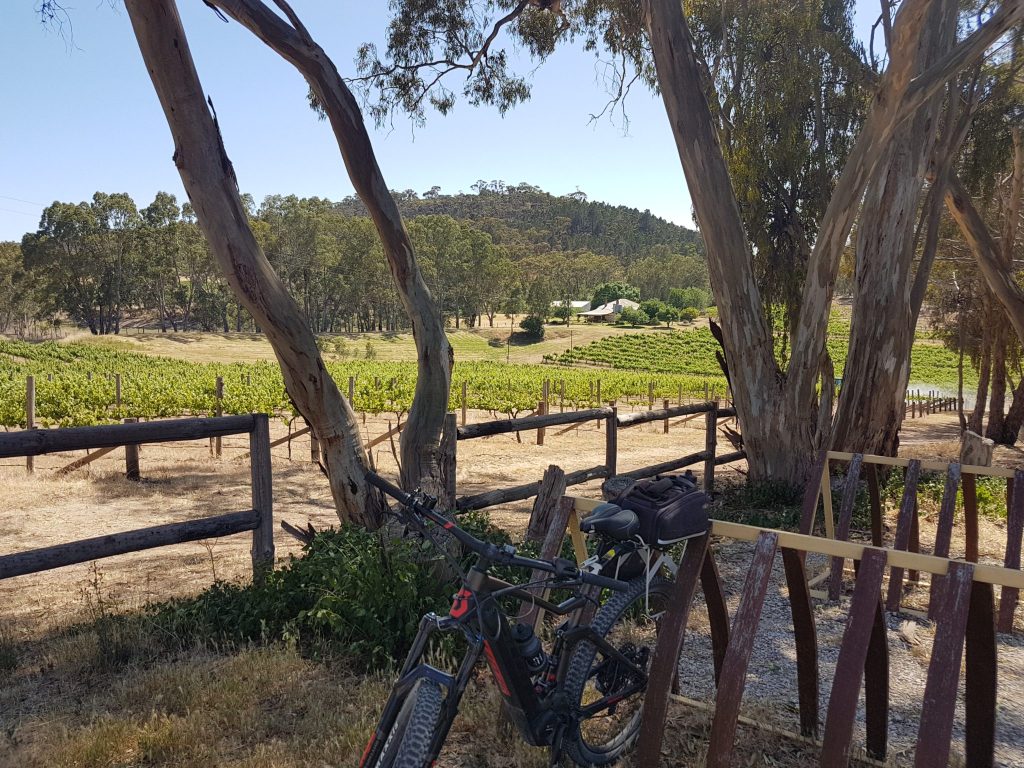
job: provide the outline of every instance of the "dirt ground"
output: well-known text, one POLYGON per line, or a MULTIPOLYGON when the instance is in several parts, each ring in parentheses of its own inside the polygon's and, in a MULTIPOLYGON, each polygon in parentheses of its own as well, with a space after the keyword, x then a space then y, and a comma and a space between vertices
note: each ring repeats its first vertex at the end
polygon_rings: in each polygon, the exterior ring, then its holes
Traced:
MULTIPOLYGON (((84 453, 37 458, 35 476, 26 476, 23 460, 0 461, 0 480, 6 500, 0 515, 0 555, 145 526, 246 509, 250 503, 246 435, 224 439, 222 459, 212 459, 206 442, 143 446, 141 460, 143 483, 123 479, 123 452, 117 451, 66 478, 56 478, 53 471, 84 453)), ((88 615, 97 598, 124 610, 177 595, 194 594, 218 579, 248 580, 250 536, 245 535, 181 545, 0 581, 3 630, 18 639, 39 638, 88 615)), ((560 428, 548 428, 544 446, 536 446, 536 432, 459 443, 457 490, 463 495, 538 480, 549 463, 571 471, 604 462, 604 433, 591 424, 558 435, 560 428)), ((777 564, 748 676, 743 714, 777 728, 796 729, 795 659, 785 582, 777 564)), ((892 672, 891 765, 911 764, 932 638, 930 624, 891 616, 889 638, 892 672)), ((322 528, 338 523, 325 481, 309 458, 309 442, 302 438, 273 452, 275 519, 322 528)), ((1000 690, 997 766, 1024 766, 1024 643, 1019 635, 1000 638, 1000 690)), ((660 421, 619 433, 619 469, 650 465, 704 448, 703 419, 695 419, 663 433, 660 421)), ((951 459, 956 456, 957 426, 952 413, 906 421, 900 453, 910 456, 951 459)), ((706 614, 697 606, 689 628, 683 659, 683 694, 702 701, 714 701, 706 614)), ((736 765, 817 765, 815 752, 784 744, 770 734, 741 726, 736 765)), ((709 722, 708 713, 674 705, 667 735, 668 765, 699 764, 709 722)), ((824 714, 848 604, 816 606, 824 714)), ((717 552, 730 610, 735 610, 749 560, 749 545, 719 541, 717 552)), ((468 755, 488 714, 472 709, 453 733, 453 745, 441 765, 477 765, 468 755)), ((1001 562, 1006 526, 987 518, 982 525, 982 560, 1001 562)), ((282 662, 300 680, 307 697, 324 685, 321 672, 291 655, 282 662)), ((492 520, 512 531, 525 528, 530 502, 491 509, 492 520)), ((487 765, 542 765, 542 757, 516 747, 505 762, 488 759, 487 765)), ((391 448, 386 442, 373 449, 374 460, 383 472, 395 471, 391 448)), ((277 557, 283 558, 300 550, 297 541, 276 529, 277 557)), ((996 464, 1024 467, 1024 451, 999 448, 996 464)), ((963 701, 957 709, 953 765, 963 753, 963 701)), ((934 517, 923 509, 921 539, 925 549, 934 538, 934 517)), ((386 431, 387 422, 370 417, 364 427, 367 440, 386 431)), ((910 606, 927 595, 927 582, 906 597, 910 606)), ((367 695, 379 699, 387 685, 371 680, 367 695)), ((597 482, 575 488, 575 494, 597 496, 597 482)), ((250 765, 318 765, 322 762, 244 762, 250 765)), ((354 733, 366 732, 363 712, 350 724, 354 733)), ((279 421, 272 425, 272 439, 288 433, 279 421)), ((735 468, 718 468, 724 479, 737 477, 735 468)), ((470 412, 470 421, 490 419, 488 414, 470 412)), ((953 555, 961 554, 962 542, 954 535, 953 555)), ((133 688, 122 694, 134 702, 140 694, 133 688)), ((337 747, 341 755, 353 755, 348 743, 337 747)), ((863 743, 862 725, 857 726, 854 743, 863 743)), ((811 567, 825 567, 812 557, 811 567)))
MULTIPOLYGON (((24 459, 0 459, 0 477, 6 502, 0 515, 0 555, 128 530, 249 509, 250 501, 247 435, 222 438, 222 459, 213 459, 207 441, 145 445, 140 460, 143 482, 124 480, 124 452, 116 451, 67 476, 56 478, 55 470, 85 455, 85 451, 36 457, 34 475, 26 476, 24 459)), ((110 598, 127 607, 199 591, 217 579, 244 579, 250 575, 250 534, 240 535, 162 548, 0 581, 0 597, 6 618, 21 632, 35 633, 65 622, 82 600, 82 590, 93 589, 97 574, 110 598)), ((548 428, 543 446, 536 445, 536 431, 522 434, 520 443, 514 434, 459 442, 456 487, 461 496, 538 480, 549 464, 557 464, 569 472, 604 463, 605 436, 594 423, 557 434, 562 428, 548 428)), ((339 524, 326 482, 318 468, 311 463, 308 438, 292 440, 290 458, 287 444, 273 448, 274 520, 323 528, 339 524)), ((621 430, 618 444, 620 470, 650 465, 704 449, 703 419, 695 419, 664 432, 662 422, 621 430)), ((492 520, 513 532, 526 528, 531 501, 491 508, 492 520)), ((372 449, 374 461, 382 473, 395 473, 396 466, 388 440, 372 449)), ((276 527, 275 544, 278 559, 300 551, 300 543, 276 527)), ((386 419, 367 416, 363 428, 366 441, 389 430, 386 419)), ((289 434, 283 422, 271 421, 271 440, 289 434)), ((575 486, 575 494, 597 495, 599 482, 575 486)), ((468 422, 491 419, 488 413, 469 412, 468 422)), ((735 473, 730 467, 720 467, 723 476, 735 473)))

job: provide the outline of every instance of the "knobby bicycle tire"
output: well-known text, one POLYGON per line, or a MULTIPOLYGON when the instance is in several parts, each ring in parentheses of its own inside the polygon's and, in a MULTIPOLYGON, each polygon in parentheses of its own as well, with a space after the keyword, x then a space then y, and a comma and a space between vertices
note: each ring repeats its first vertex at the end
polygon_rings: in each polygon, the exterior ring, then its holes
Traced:
MULTIPOLYGON (((667 607, 670 591, 668 582, 658 576, 652 581, 649 592, 645 589, 645 575, 633 580, 628 591, 613 593, 597 612, 591 625, 592 629, 620 650, 625 643, 618 636, 618 630, 622 629, 624 638, 629 632, 629 623, 641 618, 648 623, 643 643, 650 653, 645 665, 649 671, 656 640, 658 614, 667 607), (650 614, 646 613, 649 601, 650 614)), ((632 746, 638 736, 644 690, 640 690, 621 703, 635 708, 619 723, 614 721, 615 715, 607 715, 603 720, 583 721, 575 732, 570 735, 565 744, 567 754, 579 767, 604 766, 617 760, 632 746), (594 738, 600 739, 601 743, 589 743, 594 738)), ((591 643, 582 640, 574 649, 565 681, 565 689, 570 701, 584 703, 584 697, 595 700, 602 694, 593 690, 594 681, 600 662, 596 666, 597 648, 591 643)))
POLYGON ((425 768, 428 762, 430 745, 434 734, 440 722, 443 698, 441 686, 431 680, 421 679, 415 683, 405 700, 388 735, 380 757, 375 764, 375 768, 425 768))

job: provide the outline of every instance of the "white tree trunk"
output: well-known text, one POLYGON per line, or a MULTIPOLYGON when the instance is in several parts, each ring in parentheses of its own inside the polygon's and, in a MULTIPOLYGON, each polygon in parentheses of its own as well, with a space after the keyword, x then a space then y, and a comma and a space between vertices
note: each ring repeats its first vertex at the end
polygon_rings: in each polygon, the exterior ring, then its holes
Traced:
POLYGON ((239 194, 235 175, 225 150, 216 121, 207 105, 174 0, 126 0, 126 5, 141 52, 174 139, 174 160, 208 243, 235 294, 266 333, 281 367, 288 392, 300 413, 313 425, 329 470, 331 488, 340 519, 374 527, 380 524, 385 506, 382 496, 365 483, 366 461, 354 415, 325 368, 311 332, 298 307, 270 265, 252 234, 239 194))
POLYGON ((437 473, 437 453, 443 421, 448 408, 453 352, 445 334, 440 314, 419 269, 411 242, 378 165, 358 104, 329 57, 313 39, 298 17, 283 0, 277 2, 288 17, 288 22, 258 0, 209 0, 208 4, 217 6, 247 28, 264 43, 293 65, 305 78, 330 122, 352 183, 375 223, 395 284, 411 323, 417 350, 418 374, 414 398, 406 426, 400 437, 402 486, 411 489, 437 473))

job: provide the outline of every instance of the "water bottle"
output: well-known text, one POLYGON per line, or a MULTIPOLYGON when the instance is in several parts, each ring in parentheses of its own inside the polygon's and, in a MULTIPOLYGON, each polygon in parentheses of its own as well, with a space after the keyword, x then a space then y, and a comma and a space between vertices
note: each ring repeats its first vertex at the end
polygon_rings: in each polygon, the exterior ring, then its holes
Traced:
POLYGON ((513 638, 530 674, 535 675, 544 669, 548 662, 548 657, 543 649, 540 641, 535 634, 532 626, 525 624, 514 624, 511 630, 513 638))

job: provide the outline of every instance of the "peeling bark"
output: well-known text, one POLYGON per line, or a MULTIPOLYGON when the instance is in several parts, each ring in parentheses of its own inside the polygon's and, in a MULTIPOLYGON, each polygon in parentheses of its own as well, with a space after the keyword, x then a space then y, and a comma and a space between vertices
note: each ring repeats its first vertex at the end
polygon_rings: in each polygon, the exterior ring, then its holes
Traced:
POLYGON ((412 244, 401 218, 397 204, 388 189, 378 165, 358 104, 334 64, 284 0, 276 2, 289 18, 287 22, 259 0, 209 0, 208 4, 221 9, 248 29, 266 45, 290 63, 303 75, 332 127, 351 182, 375 224, 399 295, 410 320, 417 351, 418 374, 414 398, 405 430, 400 434, 402 487, 412 489, 437 472, 437 454, 444 417, 447 411, 453 361, 453 351, 445 335, 439 312, 418 266, 412 244))
POLYGON ((299 411, 314 427, 328 467, 332 493, 340 518, 371 527, 379 525, 386 507, 382 496, 365 483, 366 457, 361 444, 355 416, 326 370, 313 336, 298 307, 270 265, 250 229, 231 163, 225 150, 215 118, 207 104, 174 0, 125 0, 141 53, 175 141, 174 161, 211 250, 236 295, 268 337, 280 365, 288 392, 299 411))

